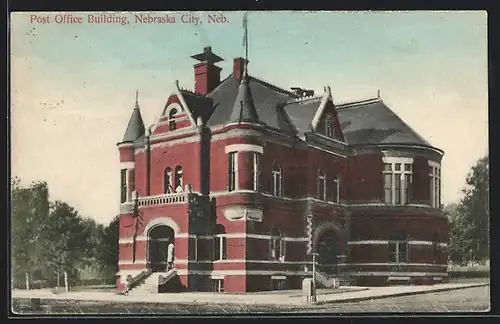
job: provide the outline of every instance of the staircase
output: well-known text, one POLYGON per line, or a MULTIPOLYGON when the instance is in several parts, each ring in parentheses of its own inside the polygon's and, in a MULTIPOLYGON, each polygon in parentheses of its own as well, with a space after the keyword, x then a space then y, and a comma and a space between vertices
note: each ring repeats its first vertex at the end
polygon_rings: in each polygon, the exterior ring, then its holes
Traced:
POLYGON ((157 294, 159 291, 159 286, 163 285, 173 278, 178 274, 175 269, 165 272, 155 272, 151 273, 146 277, 144 278, 142 282, 137 284, 134 288, 130 290, 129 295, 140 295, 157 294))
POLYGON ((338 288, 339 286, 339 279, 333 274, 327 274, 322 272, 316 271, 315 276, 317 287, 318 288, 338 288))

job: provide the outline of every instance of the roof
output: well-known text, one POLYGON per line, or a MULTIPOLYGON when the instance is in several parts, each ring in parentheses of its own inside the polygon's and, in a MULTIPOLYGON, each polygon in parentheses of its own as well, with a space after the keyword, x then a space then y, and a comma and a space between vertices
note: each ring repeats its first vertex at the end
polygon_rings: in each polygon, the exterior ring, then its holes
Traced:
POLYGON ((237 96, 233 105, 233 109, 231 113, 229 121, 232 122, 251 122, 258 123, 259 120, 253 100, 250 88, 248 84, 248 78, 245 73, 243 77, 239 86, 237 96))
POLYGON ((195 120, 200 116, 205 120, 212 113, 214 106, 213 100, 209 98, 199 94, 189 91, 185 89, 180 89, 180 93, 181 92, 188 107, 195 120))
POLYGON ((431 146, 428 142, 419 135, 390 109, 381 99, 374 99, 340 105, 337 106, 337 112, 340 124, 346 140, 349 145, 370 144, 414 144, 418 145, 431 146))
POLYGON ((138 104, 136 102, 136 105, 129 120, 122 142, 132 142, 139 138, 145 134, 145 128, 144 124, 138 104))
MULTIPOLYGON (((252 76, 248 76, 248 87, 253 99, 253 104, 259 120, 270 127, 281 130, 286 133, 289 134, 292 129, 285 112, 278 105, 297 97, 293 93, 267 83, 252 76)), ((207 123, 208 126, 222 125, 228 123, 231 119, 231 115, 238 95, 239 85, 232 73, 220 85, 206 96, 213 99, 215 108, 207 123)))
MULTIPOLYGON (((317 111, 321 104, 322 96, 302 98, 293 93, 248 75, 248 83, 242 83, 241 87, 232 73, 224 80, 216 88, 205 97, 188 91, 184 91, 186 102, 195 116, 202 114, 208 126, 224 125, 228 123, 238 121, 239 117, 253 121, 256 117, 258 121, 291 136, 304 136, 305 133, 310 131, 311 124, 317 111), (241 101, 244 103, 242 112, 241 101)), ((399 117, 379 98, 336 105, 338 118, 346 141, 348 145, 374 144, 408 144, 428 146, 433 147, 399 117)))
POLYGON ((299 136, 303 136, 306 132, 310 131, 310 126, 315 114, 319 107, 321 102, 322 97, 312 97, 299 100, 292 101, 286 104, 284 108, 290 119, 297 131, 299 136))

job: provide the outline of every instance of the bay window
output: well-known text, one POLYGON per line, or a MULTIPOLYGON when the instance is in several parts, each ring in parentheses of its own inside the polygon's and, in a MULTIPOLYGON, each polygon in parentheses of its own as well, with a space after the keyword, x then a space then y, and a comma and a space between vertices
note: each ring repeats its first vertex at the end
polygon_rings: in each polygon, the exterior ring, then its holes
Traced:
POLYGON ((386 157, 384 160, 383 176, 384 184, 384 202, 387 204, 394 204, 398 205, 411 203, 411 194, 412 172, 412 159, 392 157, 386 157))
POLYGON ((429 161, 429 168, 430 190, 430 206, 436 208, 440 208, 441 200, 441 169, 439 164, 433 161, 429 161))

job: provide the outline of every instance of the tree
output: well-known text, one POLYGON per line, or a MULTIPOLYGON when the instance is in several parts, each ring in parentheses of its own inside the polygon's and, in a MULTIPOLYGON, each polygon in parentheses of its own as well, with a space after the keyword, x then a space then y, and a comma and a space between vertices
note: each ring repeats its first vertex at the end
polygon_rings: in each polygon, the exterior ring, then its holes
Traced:
POLYGON ((106 277, 113 278, 118 270, 118 250, 119 228, 119 218, 117 215, 108 225, 100 231, 101 239, 98 251, 99 257, 98 255, 99 262, 101 269, 106 275, 106 277))
POLYGON ((30 187, 26 188, 21 187, 19 178, 14 178, 11 183, 11 229, 12 239, 11 243, 12 263, 13 276, 15 281, 20 282, 24 282, 25 273, 31 274, 35 273, 40 264, 43 263, 41 254, 40 237, 46 228, 49 211, 48 187, 45 182, 33 182, 30 187))
POLYGON ((89 249, 89 234, 82 218, 74 208, 65 203, 57 200, 51 207, 46 227, 41 237, 41 242, 43 246, 43 257, 46 266, 43 271, 45 279, 53 281, 59 273, 59 275, 66 271, 71 278, 76 278, 78 274, 76 264, 87 256, 87 252, 89 249))
POLYGON ((471 169, 466 179, 466 185, 462 191, 464 195, 455 209, 449 212, 449 216, 451 228, 450 233, 450 238, 452 242, 452 251, 451 256, 454 261, 459 261, 472 260, 481 261, 489 258, 489 237, 488 233, 489 229, 489 162, 488 155, 478 160, 476 164, 471 169))

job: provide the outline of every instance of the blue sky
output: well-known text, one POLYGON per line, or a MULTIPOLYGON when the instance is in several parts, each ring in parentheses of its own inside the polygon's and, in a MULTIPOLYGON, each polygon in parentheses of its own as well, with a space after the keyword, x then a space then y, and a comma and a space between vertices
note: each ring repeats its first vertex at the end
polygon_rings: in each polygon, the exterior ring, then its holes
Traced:
MULTIPOLYGON (((12 173, 27 182, 34 180, 48 180, 52 199, 62 199, 78 207, 83 214, 106 223, 118 212, 118 176, 119 162, 116 144, 122 137, 133 106, 136 88, 140 90, 140 104, 146 124, 154 123, 173 88, 173 81, 177 79, 183 87, 192 88, 194 84, 191 55, 201 52, 204 46, 211 46, 214 52, 224 58, 222 77, 230 73, 233 57, 244 55, 242 12, 224 12, 227 24, 208 24, 208 13, 190 13, 201 18, 202 25, 180 24, 180 13, 168 13, 176 18, 176 24, 135 24, 133 12, 119 15, 129 17, 130 24, 30 24, 30 13, 11 14, 12 128, 12 173)), ((383 100, 422 136, 445 152, 443 163, 443 199, 446 204, 457 200, 467 172, 477 159, 487 152, 487 39, 486 12, 419 12, 249 12, 249 73, 283 87, 299 86, 321 91, 325 85, 330 84, 336 103, 375 96, 379 88, 383 100)), ((53 22, 56 13, 35 13, 40 16, 49 15, 53 22)), ((87 13, 72 13, 86 21, 87 13)))

